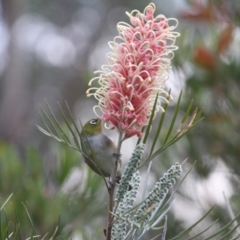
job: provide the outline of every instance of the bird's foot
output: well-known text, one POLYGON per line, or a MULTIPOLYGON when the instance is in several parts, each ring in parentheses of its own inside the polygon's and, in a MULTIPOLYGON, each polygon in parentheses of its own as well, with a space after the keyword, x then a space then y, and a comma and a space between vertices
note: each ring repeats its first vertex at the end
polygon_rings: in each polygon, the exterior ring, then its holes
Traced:
POLYGON ((122 155, 123 154, 119 153, 116 152, 112 154, 114 155, 112 156, 120 158, 122 155))
POLYGON ((118 183, 119 185, 121 178, 121 176, 116 176, 116 183, 118 183))

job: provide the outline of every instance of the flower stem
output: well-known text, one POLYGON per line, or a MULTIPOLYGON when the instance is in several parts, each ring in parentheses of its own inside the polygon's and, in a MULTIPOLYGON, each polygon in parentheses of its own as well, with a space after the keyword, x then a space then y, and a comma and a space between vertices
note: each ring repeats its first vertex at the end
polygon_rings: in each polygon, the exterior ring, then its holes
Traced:
POLYGON ((120 158, 120 151, 122 143, 123 131, 119 132, 119 136, 118 140, 117 151, 118 154, 115 155, 116 158, 113 170, 111 176, 111 181, 112 181, 109 185, 108 191, 109 195, 109 205, 108 222, 107 227, 106 240, 111 240, 111 235, 112 227, 114 219, 113 211, 114 205, 114 197, 116 182, 116 178, 118 167, 119 162, 120 158))

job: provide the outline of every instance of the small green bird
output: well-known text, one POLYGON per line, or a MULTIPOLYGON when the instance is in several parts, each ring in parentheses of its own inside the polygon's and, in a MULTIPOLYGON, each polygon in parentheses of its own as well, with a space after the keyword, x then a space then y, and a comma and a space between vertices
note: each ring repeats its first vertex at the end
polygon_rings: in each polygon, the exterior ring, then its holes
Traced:
MULTIPOLYGON (((81 138, 81 144, 83 153, 82 155, 85 162, 94 172, 105 177, 110 177, 116 160, 117 149, 116 146, 112 140, 102 132, 101 119, 99 118, 89 120, 85 125, 84 125, 80 134, 81 138)), ((121 172, 118 168, 116 176, 116 180, 118 183, 121 178, 121 172)), ((119 166, 121 166, 121 159, 120 162, 119 166)))

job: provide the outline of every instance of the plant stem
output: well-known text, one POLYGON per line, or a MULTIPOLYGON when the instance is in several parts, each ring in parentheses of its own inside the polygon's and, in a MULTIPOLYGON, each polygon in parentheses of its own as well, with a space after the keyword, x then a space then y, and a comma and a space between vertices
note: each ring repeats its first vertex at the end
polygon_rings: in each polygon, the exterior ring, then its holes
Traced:
POLYGON ((111 240, 111 234, 114 217, 113 213, 114 203, 114 197, 116 182, 116 177, 117 173, 118 165, 120 158, 120 148, 121 150, 123 132, 119 132, 119 135, 117 149, 118 157, 116 154, 116 158, 113 170, 111 175, 111 179, 112 183, 109 184, 108 193, 109 191, 109 205, 108 222, 107 227, 106 240, 111 240))

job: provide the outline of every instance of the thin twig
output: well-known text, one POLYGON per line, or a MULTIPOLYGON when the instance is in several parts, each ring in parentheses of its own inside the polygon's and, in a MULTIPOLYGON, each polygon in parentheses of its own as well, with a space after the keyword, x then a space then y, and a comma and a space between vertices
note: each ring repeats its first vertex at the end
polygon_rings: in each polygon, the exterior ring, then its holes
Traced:
POLYGON ((108 190, 109 194, 109 205, 108 222, 107 227, 106 240, 111 240, 111 235, 112 227, 114 219, 113 211, 114 205, 114 197, 116 181, 116 177, 118 168, 118 164, 120 159, 120 152, 122 142, 122 138, 123 134, 121 131, 119 134, 118 144, 117 147, 117 152, 119 155, 116 155, 116 158, 113 170, 111 176, 111 182, 110 182, 108 190))

